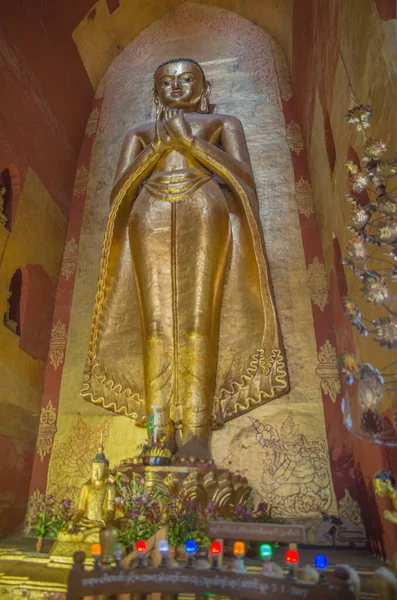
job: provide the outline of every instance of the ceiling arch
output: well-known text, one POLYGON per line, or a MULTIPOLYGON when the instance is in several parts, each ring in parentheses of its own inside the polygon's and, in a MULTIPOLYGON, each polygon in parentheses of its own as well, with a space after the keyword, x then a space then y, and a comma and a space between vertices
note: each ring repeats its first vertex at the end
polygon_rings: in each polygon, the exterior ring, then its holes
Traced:
MULTIPOLYGON (((182 0, 126 0, 120 0, 120 6, 110 14, 107 0, 98 0, 78 25, 73 32, 73 38, 92 85, 96 88, 107 69, 116 56, 142 31, 155 21, 185 2, 182 0)), ((291 67, 292 51, 292 26, 293 0, 227 0, 195 0, 195 4, 204 4, 232 11, 241 16, 250 20, 268 32, 280 46, 284 52, 291 67)))

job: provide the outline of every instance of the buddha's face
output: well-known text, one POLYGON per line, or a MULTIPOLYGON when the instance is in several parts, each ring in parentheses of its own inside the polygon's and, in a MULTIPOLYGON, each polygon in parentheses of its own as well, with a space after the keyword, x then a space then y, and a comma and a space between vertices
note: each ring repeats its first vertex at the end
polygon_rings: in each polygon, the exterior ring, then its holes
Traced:
POLYGON ((374 480, 373 478, 373 486, 375 493, 381 497, 387 497, 392 493, 393 489, 390 480, 383 481, 383 480, 379 478, 375 478, 374 480))
POLYGON ((92 465, 92 480, 94 483, 97 482, 101 482, 105 481, 107 473, 107 466, 105 463, 93 462, 92 465))
POLYGON ((171 108, 181 108, 187 111, 194 111, 198 109, 203 91, 205 90, 205 83, 201 71, 195 64, 188 61, 183 61, 166 64, 157 71, 155 81, 158 97, 160 102, 164 107, 171 108))

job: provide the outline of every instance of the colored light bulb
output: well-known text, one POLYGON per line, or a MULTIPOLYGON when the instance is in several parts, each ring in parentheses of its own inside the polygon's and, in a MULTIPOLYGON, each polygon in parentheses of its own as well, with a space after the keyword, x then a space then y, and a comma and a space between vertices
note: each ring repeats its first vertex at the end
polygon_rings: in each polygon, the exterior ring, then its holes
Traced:
POLYGON ((116 544, 114 546, 114 554, 118 553, 122 554, 123 550, 123 547, 121 543, 120 542, 116 542, 116 544))
POLYGON ((136 552, 139 554, 143 554, 147 552, 147 546, 146 541, 142 540, 138 540, 136 543, 136 552))
POLYGON ((260 546, 260 556, 262 559, 267 558, 271 558, 273 554, 273 550, 271 545, 265 543, 260 546))
POLYGON ((324 569, 327 567, 328 563, 327 557, 324 555, 319 555, 321 554, 317 555, 316 555, 314 560, 314 564, 317 569, 324 569))
POLYGON ((101 554, 101 545, 98 543, 94 543, 93 545, 92 543, 91 552, 92 556, 100 556, 101 554))
POLYGON ((169 551, 169 544, 167 540, 160 540, 158 544, 158 549, 160 553, 168 553, 169 551))
POLYGON ((197 552, 197 544, 195 540, 187 540, 185 544, 185 552, 188 554, 193 554, 197 552))
POLYGON ((239 541, 234 543, 234 555, 241 556, 245 555, 246 548, 245 547, 245 543, 239 541))
POLYGON ((117 542, 114 546, 113 554, 116 561, 116 563, 117 567, 121 567, 121 560, 123 556, 123 547, 121 543, 119 542, 117 542))
POLYGON ((289 549, 290 550, 287 550, 285 558, 286 563, 293 564, 294 564, 298 563, 299 559, 299 555, 298 551, 289 549))
POLYGON ((222 552, 222 543, 218 541, 215 541, 211 543, 210 548, 210 553, 213 555, 220 555, 222 552))

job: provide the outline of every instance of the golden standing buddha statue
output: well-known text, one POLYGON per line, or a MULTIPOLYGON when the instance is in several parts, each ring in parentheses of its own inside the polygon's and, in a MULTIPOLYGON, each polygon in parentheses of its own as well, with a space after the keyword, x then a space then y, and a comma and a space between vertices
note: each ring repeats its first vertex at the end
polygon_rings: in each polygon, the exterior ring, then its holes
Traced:
POLYGON ((189 59, 174 59, 160 65, 155 74, 154 98, 157 113, 155 122, 139 126, 127 134, 120 157, 111 198, 112 204, 103 247, 96 301, 82 395, 86 399, 115 412, 141 420, 156 410, 157 434, 165 434, 167 447, 173 451, 191 441, 206 454, 211 430, 222 427, 222 423, 288 392, 288 381, 285 359, 267 265, 254 180, 243 128, 237 117, 210 113, 209 102, 211 87, 198 63, 189 59))
POLYGON ((112 523, 115 515, 115 505, 116 485, 110 481, 108 471, 109 463, 104 454, 103 445, 100 445, 97 453, 92 463, 92 470, 91 479, 82 486, 76 514, 66 528, 57 535, 60 542, 78 542, 82 541, 91 543, 99 542, 100 530, 112 523))

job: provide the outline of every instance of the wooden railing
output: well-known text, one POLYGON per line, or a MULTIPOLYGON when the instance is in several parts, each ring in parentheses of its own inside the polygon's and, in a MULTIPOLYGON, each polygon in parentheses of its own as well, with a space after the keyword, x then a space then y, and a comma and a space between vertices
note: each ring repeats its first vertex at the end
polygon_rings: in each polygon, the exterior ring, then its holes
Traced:
POLYGON ((317 584, 306 583, 290 578, 280 579, 259 574, 239 573, 217 569, 202 570, 191 568, 115 568, 87 570, 84 565, 85 553, 79 552, 75 554, 74 565, 69 575, 67 600, 80 600, 87 596, 115 596, 123 594, 133 594, 143 600, 148 594, 159 594, 164 598, 178 598, 178 594, 192 594, 197 598, 208 594, 234 598, 241 600, 289 600, 293 599, 314 600, 354 600, 354 593, 350 582, 345 579, 338 578, 338 574, 332 574, 331 579, 324 578, 317 584))

